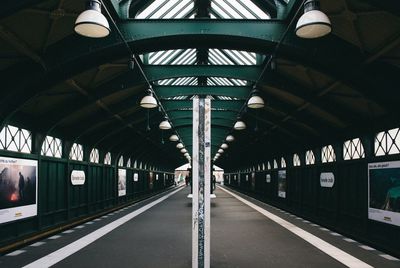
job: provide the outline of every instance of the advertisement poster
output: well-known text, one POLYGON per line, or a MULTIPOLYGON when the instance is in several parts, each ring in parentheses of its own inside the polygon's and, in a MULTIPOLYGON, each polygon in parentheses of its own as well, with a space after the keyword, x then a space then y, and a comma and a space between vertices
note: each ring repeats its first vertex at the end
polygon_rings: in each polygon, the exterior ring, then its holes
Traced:
POLYGON ((270 174, 266 174, 266 182, 269 183, 271 182, 271 175, 270 174))
POLYGON ((12 221, 30 217, 37 215, 37 189, 38 185, 37 170, 37 161, 33 160, 0 157, 0 224, 12 221))
POLYGON ((153 188, 154 174, 155 173, 151 172, 149 174, 149 187, 151 191, 153 188))
POLYGON ((125 196, 126 194, 126 170, 124 169, 118 169, 118 196, 125 196))
POLYGON ((368 166, 369 188, 369 199, 368 218, 374 220, 394 225, 400 226, 400 161, 395 161, 391 162, 371 163, 368 166))
POLYGON ((251 175, 251 186, 254 191, 255 189, 255 172, 252 172, 251 175))
POLYGON ((134 183, 135 182, 139 181, 138 180, 138 173, 134 173, 133 176, 134 183))
POLYGON ((279 170, 278 173, 278 196, 282 198, 286 198, 286 170, 279 170))

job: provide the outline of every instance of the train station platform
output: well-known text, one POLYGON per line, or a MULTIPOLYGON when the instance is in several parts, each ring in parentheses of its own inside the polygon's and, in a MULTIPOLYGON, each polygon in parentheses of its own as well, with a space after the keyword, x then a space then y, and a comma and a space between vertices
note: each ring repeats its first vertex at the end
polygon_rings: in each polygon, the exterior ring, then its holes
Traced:
MULTIPOLYGON (((0 267, 158 267, 191 267, 191 211, 191 199, 187 198, 189 187, 181 187, 172 189, 146 200, 121 209, 14 251, 0 257, 0 267)), ((341 267, 400 267, 400 261, 396 258, 301 218, 251 198, 226 187, 218 186, 216 192, 217 198, 211 200, 211 267, 341 267)))

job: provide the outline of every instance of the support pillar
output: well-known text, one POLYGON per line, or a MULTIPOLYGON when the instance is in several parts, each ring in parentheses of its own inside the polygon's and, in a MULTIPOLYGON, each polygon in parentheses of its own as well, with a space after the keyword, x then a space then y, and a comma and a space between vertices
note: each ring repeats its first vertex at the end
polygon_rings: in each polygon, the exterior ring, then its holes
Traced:
POLYGON ((195 97, 193 100, 193 133, 192 182, 193 188, 192 211, 192 268, 210 268, 210 194, 211 180, 210 176, 211 168, 210 164, 211 146, 211 100, 203 97, 195 97))

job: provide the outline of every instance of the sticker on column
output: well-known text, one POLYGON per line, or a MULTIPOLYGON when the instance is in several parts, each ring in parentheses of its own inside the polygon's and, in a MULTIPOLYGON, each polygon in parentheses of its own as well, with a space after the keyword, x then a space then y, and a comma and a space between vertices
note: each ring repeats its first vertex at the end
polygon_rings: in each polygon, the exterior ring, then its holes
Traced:
POLYGON ((329 172, 325 173, 321 173, 320 176, 320 186, 326 188, 332 188, 334 186, 335 178, 333 173, 332 172, 329 172))

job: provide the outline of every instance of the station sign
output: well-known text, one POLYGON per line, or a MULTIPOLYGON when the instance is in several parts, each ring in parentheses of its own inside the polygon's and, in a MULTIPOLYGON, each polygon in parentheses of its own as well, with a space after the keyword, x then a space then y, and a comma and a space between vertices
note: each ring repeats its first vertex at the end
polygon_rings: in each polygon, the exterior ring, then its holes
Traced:
POLYGON ((320 186, 326 188, 332 188, 334 186, 335 178, 333 173, 331 172, 327 172, 325 173, 321 173, 320 176, 320 186))
POLYGON ((71 173, 71 181, 72 185, 84 185, 85 183, 85 172, 82 170, 73 170, 71 173))

